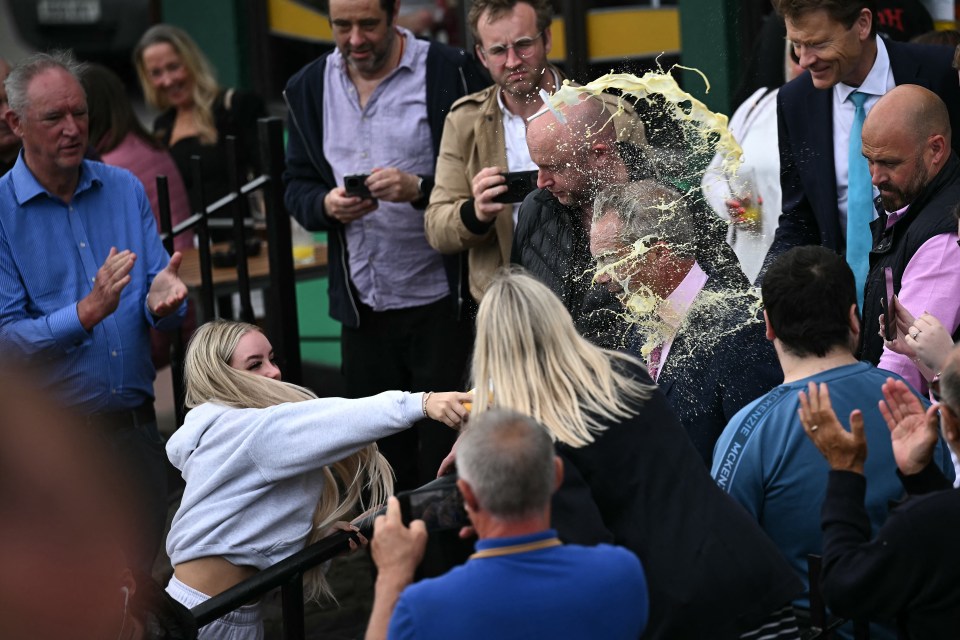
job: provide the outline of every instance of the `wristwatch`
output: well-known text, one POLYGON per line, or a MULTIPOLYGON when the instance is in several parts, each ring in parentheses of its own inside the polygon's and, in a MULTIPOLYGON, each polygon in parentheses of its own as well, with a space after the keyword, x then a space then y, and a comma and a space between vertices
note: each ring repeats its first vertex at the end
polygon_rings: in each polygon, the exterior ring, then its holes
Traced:
POLYGON ((417 186, 418 192, 421 198, 425 195, 423 191, 423 183, 424 179, 422 176, 418 176, 418 182, 417 186))

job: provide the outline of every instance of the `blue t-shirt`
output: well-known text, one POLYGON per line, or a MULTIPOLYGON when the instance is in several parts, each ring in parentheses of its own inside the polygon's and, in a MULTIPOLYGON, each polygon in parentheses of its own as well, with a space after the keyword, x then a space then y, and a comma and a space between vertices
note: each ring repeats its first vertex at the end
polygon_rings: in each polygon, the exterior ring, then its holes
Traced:
MULTIPOLYGON (((868 455, 864 471, 868 482, 865 502, 874 536, 887 517, 890 501, 899 499, 904 493, 896 472, 888 428, 877 406, 882 397, 881 386, 888 377, 900 378, 894 374, 878 369, 867 363, 856 363, 835 368, 801 380, 781 385, 745 407, 732 418, 716 445, 711 473, 717 483, 748 510, 783 553, 807 587, 807 555, 822 553, 820 513, 826 490, 829 465, 806 435, 798 416, 799 403, 798 392, 807 388, 808 381, 827 382, 832 406, 842 424, 848 427, 849 415, 854 408, 862 411, 868 448, 868 455)), ((935 464, 952 480, 954 472, 948 451, 941 440, 934 455, 935 464)), ((809 606, 805 597, 796 602, 802 606, 809 606)))
MULTIPOLYGON (((390 621, 388 639, 425 638, 489 639, 572 638, 637 639, 645 629, 648 613, 647 587, 640 561, 629 550, 608 545, 592 547, 563 545, 484 558, 474 558, 444 575, 409 586, 400 596, 390 621)), ((556 531, 548 530, 533 535, 482 540, 477 543, 477 551, 527 544, 556 537, 556 531)))

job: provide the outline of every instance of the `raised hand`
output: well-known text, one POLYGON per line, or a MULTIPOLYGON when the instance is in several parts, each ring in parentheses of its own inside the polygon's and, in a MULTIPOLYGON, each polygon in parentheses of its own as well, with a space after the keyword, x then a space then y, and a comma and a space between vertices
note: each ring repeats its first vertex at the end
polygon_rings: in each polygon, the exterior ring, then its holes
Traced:
POLYGON ((858 409, 850 413, 850 432, 845 431, 832 408, 826 383, 817 384, 810 381, 807 392, 799 392, 800 409, 798 413, 805 432, 809 438, 825 458, 832 469, 851 471, 862 475, 867 452, 862 413, 858 409))
POLYGON ((904 475, 912 475, 920 472, 931 462, 938 439, 939 421, 936 404, 925 411, 920 401, 903 381, 888 378, 882 387, 883 399, 879 403, 879 409, 885 420, 890 431, 892 448, 897 466, 904 475))
POLYGON ((131 281, 130 273, 136 261, 136 255, 128 250, 119 252, 112 246, 105 261, 96 274, 92 291, 77 304, 77 310, 79 321, 87 332, 116 310, 123 290, 131 281))
POLYGON ((187 287, 179 277, 178 272, 182 259, 181 252, 174 252, 165 268, 157 274, 152 283, 147 296, 147 304, 150 311, 155 317, 164 317, 176 311, 186 297, 188 292, 187 287))

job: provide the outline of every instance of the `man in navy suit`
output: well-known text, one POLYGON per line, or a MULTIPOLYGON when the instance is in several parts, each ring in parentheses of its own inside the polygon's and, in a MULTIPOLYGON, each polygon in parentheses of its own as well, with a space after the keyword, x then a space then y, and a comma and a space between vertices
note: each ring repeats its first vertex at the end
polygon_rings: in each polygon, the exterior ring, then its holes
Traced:
POLYGON ((899 84, 917 84, 937 93, 949 107, 951 123, 956 131, 960 123, 960 87, 956 72, 951 66, 953 49, 887 41, 877 37, 872 0, 774 0, 775 9, 785 18, 788 39, 792 42, 801 67, 808 71, 781 88, 777 100, 783 212, 765 266, 792 246, 819 244, 844 254, 847 246, 846 230, 848 179, 848 145, 856 107, 848 98, 855 91, 868 94, 863 108, 868 112, 881 96, 899 84))
POLYGON ((596 279, 621 299, 635 328, 631 349, 646 360, 651 377, 658 383, 708 467, 711 461, 715 444, 728 421, 744 406, 782 381, 782 372, 771 344, 765 339, 763 323, 756 312, 759 303, 728 244, 710 241, 699 214, 684 203, 681 193, 650 179, 608 188, 596 198, 590 241, 591 252, 598 265, 596 279), (716 253, 717 245, 726 250, 726 256, 716 253))

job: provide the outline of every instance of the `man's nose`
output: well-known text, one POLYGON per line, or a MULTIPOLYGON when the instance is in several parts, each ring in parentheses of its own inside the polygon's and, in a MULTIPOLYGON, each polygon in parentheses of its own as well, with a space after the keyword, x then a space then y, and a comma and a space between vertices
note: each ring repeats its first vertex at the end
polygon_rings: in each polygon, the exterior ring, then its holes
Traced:
POLYGON ((553 184, 552 175, 548 172, 542 169, 538 170, 537 183, 537 187, 542 189, 547 187, 553 184))

